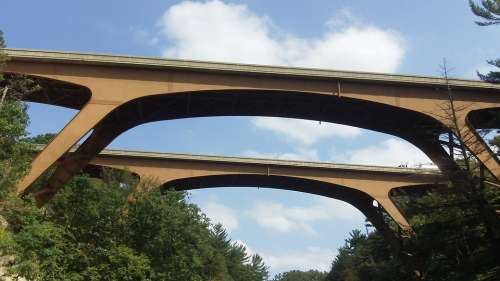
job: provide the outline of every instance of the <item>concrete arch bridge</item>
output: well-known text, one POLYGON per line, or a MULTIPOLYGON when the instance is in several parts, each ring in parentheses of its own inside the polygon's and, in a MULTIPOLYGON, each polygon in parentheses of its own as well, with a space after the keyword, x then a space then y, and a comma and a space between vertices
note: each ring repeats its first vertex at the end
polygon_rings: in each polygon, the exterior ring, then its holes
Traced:
MULTIPOLYGON (((425 189, 429 187, 447 183, 447 179, 436 169, 423 169, 358 165, 297 161, 199 155, 113 150, 104 150, 91 160, 85 171, 91 175, 100 177, 104 167, 129 171, 139 178, 138 188, 152 188, 147 183, 151 181, 160 184, 164 189, 187 190, 217 187, 256 187, 280 189, 303 192, 341 200, 360 210, 375 227, 384 234, 389 241, 395 241, 394 233, 384 219, 384 212, 403 230, 411 232, 411 226, 404 213, 394 202, 391 193, 401 189, 425 189)), ((71 149, 69 157, 74 153, 75 149, 71 149)))
MULTIPOLYGON (((126 130, 147 122, 205 116, 269 116, 308 119, 343 124, 390 134, 404 139, 418 147, 438 166, 445 177, 452 178, 460 169, 444 147, 440 137, 444 134, 460 135, 467 148, 496 179, 500 179, 500 163, 486 143, 476 134, 476 129, 500 128, 500 121, 493 112, 500 107, 500 86, 478 81, 370 73, 189 61, 47 51, 5 49, 10 61, 4 70, 8 79, 13 74, 23 74, 35 79, 41 87, 27 96, 26 100, 77 109, 78 113, 63 129, 34 159, 31 170, 18 186, 19 194, 29 193, 31 184, 52 165, 57 165, 54 173, 43 189, 35 194, 39 204, 44 204, 72 177, 87 165, 114 139, 126 130), (69 150, 89 132, 91 132, 74 153, 68 154, 69 150), (456 118, 451 118, 449 93, 452 93, 456 118)), ((371 193, 390 214, 392 209, 387 193, 393 186, 387 182, 383 191, 384 197, 371 193)), ((408 224, 394 212, 390 215, 402 226, 408 224)), ((230 176, 211 178, 214 182, 232 180, 230 176)), ((267 178, 281 180, 280 175, 267 178)))

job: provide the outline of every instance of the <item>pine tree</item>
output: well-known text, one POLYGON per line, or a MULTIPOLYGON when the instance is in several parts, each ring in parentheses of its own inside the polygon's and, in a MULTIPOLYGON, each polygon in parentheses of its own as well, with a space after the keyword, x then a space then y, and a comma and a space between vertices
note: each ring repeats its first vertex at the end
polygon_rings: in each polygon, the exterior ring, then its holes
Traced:
MULTIPOLYGON (((482 0, 481 4, 477 4, 473 1, 469 0, 469 4, 473 13, 477 16, 483 19, 485 21, 475 21, 480 26, 485 26, 496 25, 500 24, 500 0, 482 0)), ((491 71, 490 73, 484 74, 478 72, 478 76, 483 80, 494 83, 500 83, 500 71, 491 71)), ((500 59, 495 59, 493 60, 488 60, 487 63, 491 65, 496 67, 500 67, 500 59)))
POLYGON ((494 138, 489 141, 489 144, 495 147, 497 155, 500 155, 500 135, 496 135, 494 138))

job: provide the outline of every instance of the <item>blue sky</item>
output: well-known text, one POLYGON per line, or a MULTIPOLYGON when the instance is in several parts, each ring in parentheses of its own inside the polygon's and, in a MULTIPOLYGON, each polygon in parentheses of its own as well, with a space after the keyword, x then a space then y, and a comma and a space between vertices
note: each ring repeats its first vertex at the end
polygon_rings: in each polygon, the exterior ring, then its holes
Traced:
MULTIPOLYGON (((445 56, 453 69, 452 76, 475 79, 475 71, 488 69, 484 60, 497 57, 500 40, 498 27, 482 28, 475 25, 466 1, 447 0, 435 1, 339 1, 327 0, 305 1, 286 0, 218 1, 150 1, 71 1, 40 1, 4 0, 0 25, 10 47, 148 56, 163 56, 179 58, 314 67, 437 76, 440 63, 445 56)), ((253 117, 218 117, 178 120, 142 125, 125 133, 111 144, 112 148, 158 151, 342 162, 396 166, 405 162, 411 166, 430 162, 423 154, 406 142, 384 134, 338 125, 299 120, 253 117)), ((355 209, 341 202, 293 192, 251 188, 196 190, 191 197, 213 220, 222 222, 229 230, 232 238, 246 244, 252 252, 262 254, 273 273, 296 268, 327 270, 336 251, 352 228, 364 228, 364 217, 355 209)), ((30 133, 35 134, 59 131, 75 112, 67 109, 32 104, 29 111, 31 118, 30 133)))

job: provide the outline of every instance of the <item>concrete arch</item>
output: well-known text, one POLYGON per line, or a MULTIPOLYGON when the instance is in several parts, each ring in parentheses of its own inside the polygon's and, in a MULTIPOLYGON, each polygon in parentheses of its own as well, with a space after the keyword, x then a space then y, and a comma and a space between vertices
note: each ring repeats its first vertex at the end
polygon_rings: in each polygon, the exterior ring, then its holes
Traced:
MULTIPOLYGON (((165 158, 142 158, 132 152, 107 150, 97 157, 85 168, 85 172, 95 177, 101 177, 103 167, 119 170, 126 170, 139 178, 139 189, 145 192, 160 185, 163 191, 167 193, 169 189, 179 190, 187 190, 224 187, 247 187, 252 186, 301 192, 341 200, 353 206, 364 214, 373 225, 383 236, 389 244, 395 256, 400 254, 400 245, 397 232, 401 231, 412 236, 412 229, 401 211, 386 194, 378 198, 379 206, 372 205, 375 199, 371 194, 373 191, 364 192, 360 187, 355 188, 339 185, 339 179, 335 179, 335 172, 323 180, 311 178, 307 176, 273 174, 283 172, 277 167, 273 167, 272 171, 267 167, 268 174, 255 173, 255 169, 260 170, 257 158, 248 163, 251 167, 240 169, 231 166, 244 164, 246 160, 241 158, 236 162, 229 162, 225 165, 217 162, 206 162, 203 169, 196 162, 209 160, 209 156, 170 155, 165 158), (385 213, 394 220, 399 229, 395 229, 388 224, 385 213)), ((423 182, 420 184, 401 187, 414 189, 427 186, 434 181, 439 182, 439 174, 416 174, 400 177, 396 174, 389 174, 385 176, 399 178, 408 183, 423 182)), ((307 174, 308 167, 295 167, 307 174)), ((293 163, 287 161, 275 161, 284 165, 293 163)), ((236 158, 227 158, 228 162, 236 158)), ((387 191, 390 193, 398 187, 387 191)), ((373 183, 377 184, 376 178, 373 183)), ((132 196, 129 200, 134 200, 132 196)))
POLYGON ((176 93, 139 98, 126 103, 111 112, 97 124, 92 134, 79 148, 77 152, 63 161, 64 170, 55 173, 51 187, 65 181, 71 169, 76 173, 88 163, 92 157, 101 151, 114 139, 124 132, 136 126, 150 122, 183 118, 211 116, 263 116, 290 117, 338 123, 369 129, 398 136, 414 144, 420 148, 442 167, 451 167, 453 164, 439 145, 437 136, 446 129, 440 123, 421 113, 382 104, 354 99, 317 95, 312 99, 310 93, 295 92, 265 91, 231 90, 233 91, 211 91, 176 93), (357 118, 350 118, 352 107, 361 110, 370 110, 371 114, 366 114, 357 118), (162 105, 171 105, 172 110, 165 109, 162 105), (276 109, 277 101, 281 102, 281 109, 276 109), (238 98, 245 107, 238 107, 238 98), (424 134, 418 134, 420 129, 426 129, 424 134), (319 107, 324 108, 320 112, 313 110, 319 107), (375 115, 382 118, 373 118, 375 115))
MULTIPOLYGON (((229 92, 255 94, 265 91, 266 97, 254 103, 257 109, 269 99, 273 99, 279 96, 289 99, 305 95, 296 105, 281 106, 273 109, 279 111, 292 109, 303 112, 307 119, 329 121, 320 117, 330 112, 325 102, 317 102, 307 107, 309 100, 361 101, 357 105, 365 103, 372 106, 357 111, 355 116, 347 114, 343 115, 346 120, 361 120, 378 123, 373 128, 386 126, 387 131, 392 130, 386 124, 401 122, 392 129, 396 135, 413 143, 428 155, 446 172, 456 168, 437 140, 436 130, 442 130, 446 122, 446 116, 442 117, 442 105, 448 102, 446 90, 449 84, 453 88, 455 102, 458 107, 468 107, 458 116, 460 128, 470 130, 466 123, 466 114, 474 110, 498 106, 500 102, 500 87, 482 82, 461 80, 446 80, 429 77, 419 77, 321 70, 184 61, 83 54, 21 50, 6 50, 11 60, 6 71, 40 76, 82 85, 91 90, 92 96, 90 100, 48 147, 36 157, 31 173, 19 184, 20 192, 24 190, 49 166, 59 159, 82 137, 93 128, 93 134, 72 158, 66 158, 48 185, 45 194, 54 194, 63 183, 79 170, 115 137, 138 122, 113 122, 124 117, 122 108, 128 108, 138 116, 145 113, 140 103, 133 102, 145 97, 184 97, 184 106, 172 107, 170 111, 189 112, 194 111, 193 102, 198 98, 213 96, 214 100, 229 92), (407 111, 427 117, 407 120, 403 113, 407 111), (416 121, 433 120, 430 125, 424 122, 423 126, 414 127, 416 121), (390 109, 385 116, 383 110, 384 106, 390 109), (390 114, 395 111, 401 114, 390 114), (129 106, 136 103, 136 107, 129 106)), ((490 161, 484 163, 494 176, 500 177, 500 166, 498 162, 490 161)), ((228 109, 243 104, 239 101, 249 95, 234 95, 230 103, 224 103, 228 109)), ((478 147, 470 147, 473 153, 487 153, 482 142, 478 147)), ((214 111, 209 116, 221 114, 214 111)), ((277 116, 269 112, 267 116, 277 116)), ((170 99, 173 103, 180 100, 170 99)), ((275 105, 280 105, 279 98, 275 105)))
MULTIPOLYGON (((141 175, 133 171, 137 167, 119 166, 105 164, 101 165, 89 164, 83 170, 84 173, 94 178, 103 178, 104 169, 109 169, 113 171, 127 171, 137 181, 137 185, 146 185, 160 183, 160 188, 164 191, 172 190, 181 191, 186 191, 200 189, 230 187, 249 187, 266 188, 300 192, 326 197, 343 201, 351 205, 359 210, 368 218, 374 218, 376 212, 381 210, 371 204, 377 199, 359 189, 341 185, 331 182, 293 176, 268 175, 258 174, 237 174, 239 173, 227 174, 223 173, 216 175, 194 176, 171 179, 166 182, 159 182, 161 177, 155 177, 145 174, 141 175)), ((392 200, 392 191, 407 188, 416 189, 420 188, 425 189, 429 187, 428 183, 415 185, 398 187, 393 188, 388 191, 388 197, 392 200)), ((405 219, 401 225, 402 227, 407 229, 411 227, 405 219)), ((398 207, 397 211, 403 213, 398 207)), ((381 204, 380 208, 385 209, 381 204)), ((99 159, 95 162, 99 163, 99 159)))
MULTIPOLYGON (((442 175, 434 171, 430 171, 400 168, 390 168, 293 161, 273 160, 244 158, 141 152, 107 150, 91 160, 90 164, 126 170, 139 176, 141 181, 147 183, 152 180, 159 185, 166 183, 169 185, 181 182, 187 185, 180 188, 211 186, 221 186, 249 184, 256 185, 267 185, 332 197, 337 196, 353 202, 363 193, 376 200, 384 207, 392 218, 404 229, 411 228, 404 216, 390 198, 391 189, 407 186, 438 183, 443 181, 442 175), (350 198, 346 194, 359 194, 350 198), (183 179, 191 179, 192 182, 187 182, 183 179), (305 186, 296 186, 303 182, 305 186)), ((372 201, 366 206, 371 206, 372 201)))
MULTIPOLYGON (((162 184, 162 189, 186 190, 227 187, 252 187, 267 188, 301 192, 330 198, 340 200, 349 204, 363 213, 374 225, 378 230, 388 227, 380 221, 381 211, 386 211, 383 206, 376 207, 372 204, 375 199, 368 194, 357 189, 328 182, 300 177, 273 175, 251 174, 220 174, 222 175, 198 176, 174 179, 162 184)), ((411 229, 410 225, 404 225, 408 222, 405 220, 403 224, 397 223, 405 229, 411 229)), ((398 208, 397 212, 402 212, 398 208)), ((388 215, 393 218, 391 214, 388 215)))
POLYGON ((359 209, 376 227, 390 244, 395 254, 399 254, 398 233, 387 224, 385 212, 394 220, 398 229, 407 234, 412 235, 412 229, 405 216, 391 198, 392 191, 401 188, 417 189, 423 186, 435 185, 445 181, 442 175, 434 170, 427 170, 404 168, 376 167, 369 166, 278 160, 181 154, 146 152, 111 150, 105 150, 90 161, 92 167, 107 167, 117 169, 123 169, 140 176, 139 189, 145 192, 160 185, 167 188, 171 187, 180 190, 227 186, 257 186, 299 191, 343 200, 359 209), (373 207, 373 200, 377 200, 380 207, 373 207))

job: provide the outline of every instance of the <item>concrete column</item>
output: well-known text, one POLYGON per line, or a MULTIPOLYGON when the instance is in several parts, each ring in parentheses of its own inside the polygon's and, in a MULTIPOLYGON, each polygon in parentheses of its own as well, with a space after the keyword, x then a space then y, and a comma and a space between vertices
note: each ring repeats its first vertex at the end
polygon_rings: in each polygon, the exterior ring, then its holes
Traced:
POLYGON ((101 120, 116 107, 116 105, 108 104, 98 104, 91 101, 85 106, 40 153, 36 156, 32 163, 29 173, 18 183, 17 188, 18 193, 22 194, 26 194, 29 192, 29 188, 33 183, 37 179, 50 167, 64 155, 73 146, 83 137, 101 120))
POLYGON ((497 157, 487 144, 477 133, 473 126, 468 122, 464 122, 464 124, 461 128, 461 132, 463 141, 466 146, 490 172, 497 180, 500 180, 500 164, 498 161, 497 157))
POLYGON ((378 198, 376 199, 377 201, 393 219, 399 226, 403 231, 409 232, 413 232, 411 225, 394 203, 389 197, 389 194, 387 197, 383 198, 378 198))

